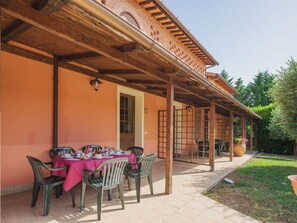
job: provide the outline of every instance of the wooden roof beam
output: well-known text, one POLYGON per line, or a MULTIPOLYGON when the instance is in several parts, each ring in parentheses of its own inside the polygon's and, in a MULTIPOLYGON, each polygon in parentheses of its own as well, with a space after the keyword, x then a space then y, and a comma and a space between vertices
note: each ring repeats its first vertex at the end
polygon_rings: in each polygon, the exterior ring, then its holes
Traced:
POLYGON ((178 29, 178 27, 174 25, 172 26, 167 26, 166 29, 169 30, 178 29))
POLYGON ((175 37, 182 37, 186 35, 183 33, 181 34, 174 34, 175 37))
POLYGON ((145 0, 147 1, 143 1, 139 3, 140 6, 144 6, 149 4, 152 3, 152 0, 145 0))
POLYGON ((137 79, 127 79, 128 84, 129 83, 142 84, 146 84, 161 85, 165 85, 166 83, 162 81, 158 80, 145 80, 141 79, 143 80, 137 79))
POLYGON ((151 14, 153 16, 158 16, 163 15, 163 12, 156 12, 151 14))
POLYGON ((87 53, 74 54, 62 56, 61 55, 60 60, 65 61, 75 61, 91 59, 96 59, 107 58, 102 55, 95 52, 85 52, 87 53))
POLYGON ((167 22, 160 23, 165 26, 168 25, 172 25, 174 23, 171 21, 167 22))
POLYGON ((171 31, 169 32, 174 34, 175 33, 182 33, 182 31, 178 30, 173 30, 171 31))
POLYGON ((127 53, 137 51, 141 51, 144 49, 141 46, 136 43, 127 43, 129 44, 125 44, 120 46, 113 47, 116 49, 122 52, 127 53))
MULTIPOLYGON (((1 33, 1 42, 6 43, 20 35, 33 26, 27 23, 26 23, 21 20, 18 19, 14 22, 7 28, 1 33)), ((47 0, 40 0, 42 1, 37 1, 33 6, 33 8, 43 13, 48 15, 54 12, 60 8, 62 7, 62 5, 67 1, 57 0, 51 0, 45 1, 47 0)))
POLYGON ((158 9, 158 7, 156 6, 152 6, 144 9, 147 11, 152 11, 158 9))
POLYGON ((144 73, 135 69, 109 69, 111 70, 107 69, 109 70, 105 69, 99 69, 99 73, 102 74, 107 74, 105 75, 112 74, 116 75, 123 74, 142 74, 144 73))
POLYGON ((170 20, 169 19, 169 18, 165 16, 166 17, 162 17, 155 19, 158 21, 170 20))

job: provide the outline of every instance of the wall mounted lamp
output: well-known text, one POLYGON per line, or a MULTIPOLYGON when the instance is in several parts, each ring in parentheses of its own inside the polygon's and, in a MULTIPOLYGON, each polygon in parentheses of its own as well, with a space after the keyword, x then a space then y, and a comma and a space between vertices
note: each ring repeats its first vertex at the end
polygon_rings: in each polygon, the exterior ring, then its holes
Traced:
POLYGON ((91 79, 90 83, 95 91, 98 91, 100 88, 102 84, 102 82, 99 82, 101 81, 97 78, 96 78, 92 80, 91 79))

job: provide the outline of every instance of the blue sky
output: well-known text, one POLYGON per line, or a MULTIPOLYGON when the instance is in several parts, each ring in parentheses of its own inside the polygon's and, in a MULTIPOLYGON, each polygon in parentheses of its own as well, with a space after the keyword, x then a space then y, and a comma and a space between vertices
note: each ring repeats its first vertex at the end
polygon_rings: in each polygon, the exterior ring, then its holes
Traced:
POLYGON ((190 31, 214 57, 218 61, 220 65, 211 69, 212 71, 219 72, 224 69, 235 79, 242 77, 246 85, 258 72, 267 70, 271 73, 275 73, 282 66, 286 66, 286 61, 292 57, 297 61, 297 0, 164 0, 163 2, 174 14, 190 31))

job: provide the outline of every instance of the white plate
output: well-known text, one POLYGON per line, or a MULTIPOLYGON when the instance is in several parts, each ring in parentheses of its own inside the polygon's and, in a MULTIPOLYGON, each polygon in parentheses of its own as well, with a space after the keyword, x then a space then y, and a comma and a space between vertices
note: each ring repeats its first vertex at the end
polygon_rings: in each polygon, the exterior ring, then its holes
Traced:
POLYGON ((64 158, 65 160, 74 161, 79 161, 81 159, 77 158, 64 158))
POLYGON ((105 158, 103 156, 101 157, 91 157, 94 159, 100 159, 105 158))
POLYGON ((104 158, 114 158, 114 156, 103 156, 105 157, 101 157, 104 158))
POLYGON ((125 155, 121 153, 122 154, 118 154, 116 153, 112 155, 118 156, 125 155))
POLYGON ((72 159, 74 157, 72 156, 67 156, 69 157, 64 156, 60 156, 64 159, 72 159))

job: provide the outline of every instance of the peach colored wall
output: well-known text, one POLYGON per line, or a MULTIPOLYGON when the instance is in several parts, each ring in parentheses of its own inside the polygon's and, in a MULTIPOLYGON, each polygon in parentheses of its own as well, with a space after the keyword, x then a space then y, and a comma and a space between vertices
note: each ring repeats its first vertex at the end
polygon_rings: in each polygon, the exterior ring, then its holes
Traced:
MULTIPOLYGON (((52 120, 53 105, 52 74, 52 66, 14 55, 5 52, 1 52, 1 111, 2 119, 1 128, 2 132, 1 177, 2 182, 1 188, 25 184, 32 182, 33 178, 32 170, 25 156, 30 155, 39 158, 44 161, 49 161, 48 151, 52 146, 52 131, 53 127, 52 120)), ((98 92, 93 91, 89 83, 91 77, 64 69, 59 68, 59 146, 67 145, 77 149, 81 148, 83 145, 91 143, 116 147, 117 137, 117 88, 115 84, 103 81, 102 89, 98 92)), ((144 141, 145 153, 157 152, 157 145, 158 125, 157 121, 158 113, 158 109, 165 109, 166 101, 162 98, 153 95, 145 94, 145 99, 144 103, 149 112, 144 114, 144 128, 147 133, 144 141)))
POLYGON ((149 94, 145 94, 144 99, 144 107, 147 108, 148 112, 144 114, 144 133, 145 131, 144 140, 144 146, 145 152, 146 154, 151 153, 157 153, 158 151, 158 110, 162 110, 166 109, 166 99, 149 94))
POLYGON ((29 182, 32 176, 29 164, 26 159, 26 155, 36 156, 45 160, 49 160, 48 156, 46 152, 50 147, 52 136, 52 93, 51 86, 52 78, 50 74, 52 69, 49 65, 31 61, 17 56, 2 52, 1 59, 1 105, 2 119, 1 132, 2 136, 1 167, 1 175, 2 183, 1 187, 29 182))

